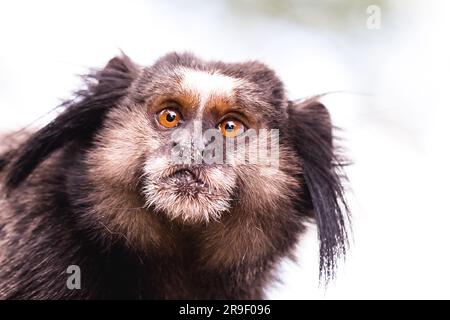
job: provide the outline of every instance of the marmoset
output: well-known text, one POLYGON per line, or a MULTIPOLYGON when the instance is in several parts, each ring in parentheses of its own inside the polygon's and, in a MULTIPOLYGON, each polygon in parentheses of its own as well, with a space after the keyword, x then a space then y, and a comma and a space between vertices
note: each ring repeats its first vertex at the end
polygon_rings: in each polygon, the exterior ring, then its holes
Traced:
POLYGON ((0 141, 0 299, 260 299, 265 297, 265 288, 274 280, 276 268, 283 258, 290 258, 309 220, 316 221, 320 246, 320 275, 326 282, 334 276, 338 258, 344 255, 348 246, 347 226, 348 210, 345 204, 342 159, 335 145, 333 125, 326 107, 315 97, 295 101, 287 98, 283 84, 272 69, 259 62, 230 63, 202 60, 189 53, 169 53, 148 67, 139 66, 124 54, 111 59, 105 67, 86 76, 86 86, 62 106, 63 110, 47 125, 38 130, 3 136, 0 141), (69 266, 77 266, 81 276, 79 287, 73 289, 67 283, 69 266), (259 137, 265 132, 266 142, 259 137))

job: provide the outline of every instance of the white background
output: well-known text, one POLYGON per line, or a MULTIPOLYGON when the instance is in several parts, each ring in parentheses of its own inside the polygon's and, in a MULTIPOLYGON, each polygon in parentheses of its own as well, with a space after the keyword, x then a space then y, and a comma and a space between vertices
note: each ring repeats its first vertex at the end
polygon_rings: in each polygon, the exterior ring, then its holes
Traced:
MULTIPOLYGON (((449 1, 372 1, 381 7, 381 30, 369 30, 366 26, 368 2, 363 6, 356 1, 346 1, 344 14, 335 16, 326 5, 335 6, 337 1, 315 1, 323 5, 311 6, 309 1, 283 1, 292 7, 291 15, 265 14, 258 7, 260 2, 252 0, 232 1, 13 1, 0 3, 0 131, 20 128, 33 122, 68 97, 81 84, 77 75, 87 72, 88 68, 101 66, 121 49, 139 64, 149 64, 168 51, 191 51, 204 58, 231 61, 258 59, 273 67, 285 83, 291 98, 299 98, 313 94, 339 90, 343 91, 324 98, 336 124, 344 129, 342 135, 354 165, 348 169, 352 190, 349 194, 352 206, 354 223, 354 242, 351 253, 340 269, 337 281, 326 290, 318 287, 317 260, 317 243, 313 227, 298 249, 299 263, 286 262, 280 268, 280 281, 269 290, 268 298, 450 298, 450 260, 448 246, 450 242, 450 212, 448 205, 450 176, 447 167, 450 159, 448 138, 449 104, 447 99, 450 73, 449 21, 446 16, 450 10, 449 1), (299 17, 308 17, 307 21, 294 18, 299 17)), ((42 125, 51 118, 51 114, 33 124, 42 125)))

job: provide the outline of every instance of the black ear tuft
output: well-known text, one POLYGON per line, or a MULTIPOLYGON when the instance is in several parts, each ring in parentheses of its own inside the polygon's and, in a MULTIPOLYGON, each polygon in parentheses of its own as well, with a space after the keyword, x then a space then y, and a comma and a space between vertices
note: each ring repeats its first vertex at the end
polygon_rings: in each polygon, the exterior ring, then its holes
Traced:
POLYGON ((349 211, 344 196, 343 180, 345 176, 342 170, 344 163, 343 158, 337 154, 337 150, 334 145, 330 115, 324 105, 317 101, 317 96, 298 102, 290 102, 289 109, 289 121, 290 133, 294 140, 295 146, 303 166, 303 176, 307 187, 309 206, 313 211, 317 225, 320 244, 320 273, 321 279, 325 279, 325 284, 334 277, 338 259, 345 255, 348 245, 348 234, 346 228, 349 224, 349 211))
POLYGON ((6 163, 6 159, 0 158, 0 171, 5 167, 7 162, 6 163))
POLYGON ((10 190, 21 184, 33 171, 37 166, 54 152, 70 142, 76 140, 83 141, 93 136, 102 123, 107 111, 119 101, 126 93, 129 86, 138 73, 138 69, 126 55, 111 59, 104 69, 93 72, 85 77, 87 88, 76 93, 76 98, 63 104, 65 110, 49 124, 35 133, 19 147, 16 155, 8 167, 9 171, 6 177, 6 186, 10 190))

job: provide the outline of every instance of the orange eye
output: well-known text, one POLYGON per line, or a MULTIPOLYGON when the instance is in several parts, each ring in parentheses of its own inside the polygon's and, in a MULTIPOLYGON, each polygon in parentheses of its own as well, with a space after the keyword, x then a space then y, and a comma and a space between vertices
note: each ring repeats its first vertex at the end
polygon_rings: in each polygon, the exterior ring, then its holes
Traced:
POLYGON ((161 125, 166 128, 172 128, 178 125, 182 119, 182 118, 181 114, 177 111, 172 109, 164 109, 159 113, 158 120, 161 125))
POLYGON ((232 138, 237 136, 243 132, 245 131, 245 127, 242 122, 232 119, 234 120, 226 120, 222 122, 219 124, 219 128, 223 136, 227 138, 232 138))

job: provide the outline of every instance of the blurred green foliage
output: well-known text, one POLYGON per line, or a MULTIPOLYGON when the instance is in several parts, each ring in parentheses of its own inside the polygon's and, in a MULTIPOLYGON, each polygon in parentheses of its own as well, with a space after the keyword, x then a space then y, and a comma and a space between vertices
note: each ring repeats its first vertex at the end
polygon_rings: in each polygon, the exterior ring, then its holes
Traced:
POLYGON ((247 16, 251 15, 264 16, 281 19, 302 25, 307 27, 332 29, 338 31, 345 31, 358 26, 363 26, 362 22, 364 22, 367 17, 366 9, 371 5, 378 5, 382 10, 383 19, 389 10, 389 0, 228 0, 227 3, 234 12, 247 16))

